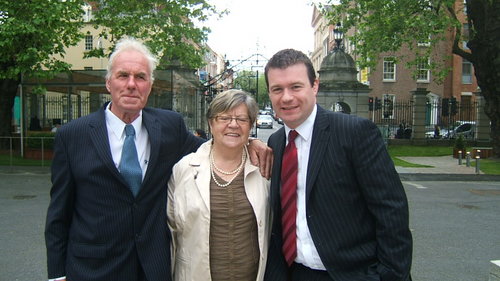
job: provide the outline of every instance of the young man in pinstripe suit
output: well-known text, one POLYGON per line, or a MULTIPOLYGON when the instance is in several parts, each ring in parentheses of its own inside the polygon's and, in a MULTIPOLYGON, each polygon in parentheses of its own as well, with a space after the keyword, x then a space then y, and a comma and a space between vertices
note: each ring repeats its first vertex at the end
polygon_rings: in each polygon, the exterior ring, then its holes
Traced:
MULTIPOLYGON (((285 49, 275 54, 266 65, 265 76, 273 109, 286 125, 270 137, 268 144, 273 150, 275 158, 271 183, 271 201, 273 213, 272 234, 265 279, 271 281, 282 280, 338 280, 342 281, 363 280, 410 280, 410 271, 412 256, 412 239, 410 231, 407 199, 401 181, 387 152, 378 128, 369 120, 349 115, 327 111, 316 104, 319 83, 311 62, 303 53, 292 49, 285 49), (282 213, 289 214, 290 204, 281 203, 285 179, 280 177, 282 167, 289 164, 282 161, 289 134, 292 129, 299 134, 294 141, 297 153, 298 167, 296 174, 296 203, 292 204, 296 215, 294 226, 295 231, 282 231, 282 223, 289 230, 289 224, 282 221, 282 213), (295 236, 293 241, 289 239, 290 232, 295 236), (284 240, 297 242, 284 244, 284 240)), ((286 184, 285 189, 291 188, 286 184)))

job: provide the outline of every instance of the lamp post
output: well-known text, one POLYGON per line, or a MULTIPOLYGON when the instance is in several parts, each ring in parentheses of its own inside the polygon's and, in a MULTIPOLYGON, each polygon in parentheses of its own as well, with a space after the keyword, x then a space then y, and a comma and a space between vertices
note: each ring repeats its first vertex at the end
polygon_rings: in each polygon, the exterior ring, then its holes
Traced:
POLYGON ((333 33, 334 39, 336 43, 336 46, 334 47, 334 51, 337 51, 342 50, 343 52, 342 40, 343 42, 343 33, 341 30, 341 24, 339 23, 337 23, 335 29, 334 27, 333 33))

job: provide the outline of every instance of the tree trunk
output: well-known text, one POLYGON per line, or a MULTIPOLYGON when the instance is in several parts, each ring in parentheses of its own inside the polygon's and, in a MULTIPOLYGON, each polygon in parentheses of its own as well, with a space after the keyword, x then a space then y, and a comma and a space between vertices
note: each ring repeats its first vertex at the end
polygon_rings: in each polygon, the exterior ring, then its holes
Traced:
MULTIPOLYGON (((0 137, 8 137, 12 136, 12 124, 13 110, 14 102, 20 80, 14 79, 0 79, 0 137)), ((9 140, 5 138, 0 138, 0 149, 9 149, 9 140)))
POLYGON ((500 1, 494 0, 467 0, 467 12, 471 29, 470 38, 468 45, 471 51, 471 56, 475 71, 475 75, 485 101, 485 112, 491 121, 491 137, 494 157, 500 158, 500 13, 500 1))

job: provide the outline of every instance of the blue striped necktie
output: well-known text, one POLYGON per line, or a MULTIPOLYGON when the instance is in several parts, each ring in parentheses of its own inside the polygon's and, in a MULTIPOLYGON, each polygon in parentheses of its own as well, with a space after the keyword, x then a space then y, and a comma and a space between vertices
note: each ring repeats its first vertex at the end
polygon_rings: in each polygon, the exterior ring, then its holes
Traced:
POLYGON ((135 132, 134 127, 130 124, 125 125, 125 132, 126 136, 123 147, 122 152, 121 161, 119 166, 120 172, 128 184, 135 198, 136 197, 140 189, 142 181, 142 170, 138 160, 138 156, 134 140, 135 132))

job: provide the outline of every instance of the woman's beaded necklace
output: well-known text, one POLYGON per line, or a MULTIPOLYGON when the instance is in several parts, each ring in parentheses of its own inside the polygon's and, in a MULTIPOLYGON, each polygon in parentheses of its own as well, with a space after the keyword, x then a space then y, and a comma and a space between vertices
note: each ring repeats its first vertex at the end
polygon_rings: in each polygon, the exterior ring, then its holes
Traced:
POLYGON ((211 150, 210 156, 211 170, 211 174, 213 179, 217 186, 221 187, 225 187, 229 186, 238 175, 239 173, 242 169, 244 165, 246 158, 246 153, 247 152, 243 151, 240 165, 234 170, 229 172, 225 171, 221 169, 216 166, 212 151, 211 150), (222 174, 227 175, 234 175, 227 183, 223 184, 219 183, 215 176, 214 170, 216 170, 222 174))

